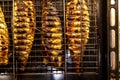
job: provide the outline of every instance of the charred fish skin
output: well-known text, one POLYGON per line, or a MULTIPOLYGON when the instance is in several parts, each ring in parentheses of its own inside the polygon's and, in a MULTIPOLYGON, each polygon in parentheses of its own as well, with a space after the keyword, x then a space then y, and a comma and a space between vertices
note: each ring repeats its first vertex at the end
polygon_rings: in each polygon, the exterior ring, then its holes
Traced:
POLYGON ((9 51, 8 53, 9 49, 9 37, 7 25, 5 21, 4 14, 1 7, 0 8, 0 65, 7 65, 9 60, 9 51))
POLYGON ((36 26, 36 22, 35 11, 33 0, 16 0, 14 3, 14 14, 13 21, 14 21, 13 25, 14 25, 13 29, 13 33, 14 41, 13 40, 15 47, 15 52, 17 57, 17 61, 18 60, 20 64, 19 67, 20 65, 20 70, 23 71, 25 70, 25 67, 27 63, 28 57, 29 59, 29 54, 30 54, 34 39, 35 30, 36 26))
POLYGON ((62 51, 62 32, 61 32, 62 30, 61 21, 58 15, 58 12, 56 8, 52 2, 43 0, 42 13, 42 44, 44 47, 49 58, 50 59, 45 59, 45 57, 43 62, 46 64, 49 64, 49 62, 51 66, 61 67, 62 65, 62 57, 61 53, 62 55, 61 49, 62 51))
POLYGON ((66 33, 68 40, 67 39, 68 49, 69 49, 71 53, 71 57, 74 65, 76 68, 76 72, 79 73, 80 73, 80 66, 82 59, 82 58, 84 54, 85 49, 85 45, 87 44, 89 36, 89 32, 90 22, 89 13, 86 1, 84 0, 71 0, 71 1, 67 3, 66 12, 66 31, 67 31, 66 33))

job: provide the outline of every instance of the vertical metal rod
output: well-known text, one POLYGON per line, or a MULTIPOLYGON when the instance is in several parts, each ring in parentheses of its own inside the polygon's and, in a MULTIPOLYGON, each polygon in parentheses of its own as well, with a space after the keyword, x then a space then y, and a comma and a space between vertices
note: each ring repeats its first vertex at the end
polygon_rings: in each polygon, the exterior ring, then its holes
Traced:
POLYGON ((117 40, 116 38, 117 44, 116 42, 117 46, 116 44, 117 52, 117 56, 116 54, 117 58, 116 57, 117 61, 116 63, 117 67, 117 80, 119 80, 119 32, 118 19, 118 0, 116 0, 116 4, 115 2, 116 6, 116 30, 117 28, 116 32, 116 36, 117 40))
POLYGON ((115 43, 116 41, 116 46, 115 50, 116 54, 116 72, 115 70, 116 74, 116 80, 119 80, 119 39, 118 35, 119 31, 118 22, 118 0, 116 0, 115 6, 116 14, 115 12, 116 15, 115 16, 116 20, 115 24, 117 24, 113 27, 115 27, 115 31, 116 33, 115 34, 116 40, 115 43))
MULTIPOLYGON (((103 64, 102 59, 103 59, 102 55, 102 50, 103 52, 102 47, 102 43, 101 38, 102 40, 102 34, 100 34, 100 30, 102 33, 102 24, 99 24, 103 22, 102 21, 101 15, 102 17, 101 13, 102 9, 100 8, 104 5, 100 5, 103 4, 101 2, 103 1, 99 0, 95 0, 96 2, 95 1, 94 5, 96 12, 96 24, 97 34, 99 35, 95 35, 99 37, 96 38, 97 42, 98 45, 96 46, 98 50, 98 51, 95 52, 98 53, 98 58, 97 56, 98 62, 98 64, 97 65, 99 69, 98 71, 99 73, 99 80, 103 79, 102 78, 102 62, 103 64), (96 11, 96 9, 97 9, 97 10, 96 11)), ((103 61, 104 61, 105 60, 103 60, 103 61)))
MULTIPOLYGON (((15 55, 14 43, 13 44, 13 70, 14 76, 14 80, 17 80, 16 73, 16 68, 17 70, 16 66, 15 55)), ((12 31, 12 33, 13 35, 13 30, 14 24, 13 26, 14 22, 14 19, 13 21, 14 17, 14 0, 11 2, 13 2, 12 5, 12 25, 11 23, 12 29, 11 27, 12 31)), ((14 42, 14 37, 12 34, 12 38, 13 42, 14 42)))
MULTIPOLYGON (((118 4, 117 5, 118 5, 118 29, 119 31, 118 32, 119 37, 118 40, 120 41, 119 39, 120 39, 120 29, 119 29, 120 28, 120 0, 118 0, 118 4)), ((119 42, 119 54, 118 55, 119 56, 119 60, 118 61, 119 61, 119 70, 118 71, 120 70, 120 42, 119 42)), ((120 77, 119 77, 119 80, 120 80, 120 77)), ((120 73, 118 72, 118 73, 120 73)))
POLYGON ((64 36, 63 34, 64 38, 64 51, 65 49, 64 53, 65 52, 64 56, 65 54, 65 65, 64 69, 65 67, 65 71, 64 74, 65 72, 64 76, 65 80, 67 80, 67 73, 66 75, 67 71, 67 58, 66 60, 67 54, 66 55, 67 50, 66 45, 67 47, 66 42, 66 14, 65 16, 66 12, 66 0, 63 0, 63 17, 64 21, 63 19, 64 27, 63 25, 64 32, 64 36))
POLYGON ((108 79, 109 80, 111 79, 111 76, 110 75, 111 75, 110 72, 111 74, 110 63, 110 24, 109 26, 110 19, 109 14, 110 16, 110 10, 109 6, 110 4, 110 0, 107 0, 107 34, 108 38, 107 36, 108 40, 108 44, 107 42, 108 46, 108 49, 107 47, 108 51, 107 50, 108 54, 108 62, 107 60, 108 64, 108 75, 109 77, 110 76, 109 78, 108 76, 108 79))

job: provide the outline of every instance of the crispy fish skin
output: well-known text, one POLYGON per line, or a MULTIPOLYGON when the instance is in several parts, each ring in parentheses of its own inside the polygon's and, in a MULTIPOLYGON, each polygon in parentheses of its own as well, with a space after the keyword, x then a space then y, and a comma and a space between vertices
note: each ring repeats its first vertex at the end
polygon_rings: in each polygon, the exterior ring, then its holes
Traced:
POLYGON ((61 67, 62 63, 62 58, 63 60, 61 53, 62 55, 61 49, 62 51, 62 34, 61 29, 62 31, 61 21, 58 15, 58 12, 56 8, 53 4, 53 3, 48 1, 48 2, 44 0, 43 2, 42 13, 42 35, 43 33, 42 38, 42 44, 44 47, 49 58, 50 59, 44 58, 43 63, 48 64, 50 64, 52 66, 61 67))
POLYGON ((1 7, 0 8, 0 65, 7 65, 9 60, 9 51, 8 53, 9 49, 9 38, 7 25, 5 21, 4 14, 1 7))
POLYGON ((15 1, 14 6, 14 15, 13 20, 14 22, 13 26, 14 24, 13 30, 15 50, 18 62, 20 63, 19 66, 21 67, 19 67, 21 71, 24 71, 25 69, 25 67, 27 63, 28 57, 29 59, 29 54, 30 54, 34 39, 35 30, 36 26, 36 22, 35 11, 34 4, 32 0, 23 0, 21 1, 15 1))
POLYGON ((68 45, 68 49, 70 50, 71 54, 72 62, 73 60, 74 67, 76 67, 76 72, 79 73, 80 73, 80 63, 81 65, 82 58, 84 54, 85 49, 85 45, 87 44, 89 36, 89 31, 90 21, 88 8, 86 4, 86 1, 84 0, 71 0, 71 1, 67 3, 66 12, 66 32, 67 30, 66 34, 68 39, 67 43, 68 45))

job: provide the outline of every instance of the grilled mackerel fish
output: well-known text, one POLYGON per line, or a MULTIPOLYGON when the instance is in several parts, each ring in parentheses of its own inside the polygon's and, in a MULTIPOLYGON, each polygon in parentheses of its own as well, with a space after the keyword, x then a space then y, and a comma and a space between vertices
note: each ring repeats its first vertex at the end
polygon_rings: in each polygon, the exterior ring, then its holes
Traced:
POLYGON ((68 39, 68 49, 69 49, 71 53, 71 57, 74 65, 76 68, 76 72, 79 73, 80 73, 80 66, 82 58, 84 54, 85 49, 85 45, 87 44, 89 36, 89 31, 90 21, 88 8, 86 4, 87 4, 85 0, 71 0, 71 1, 67 3, 66 12, 66 31, 68 32, 66 32, 68 39))
POLYGON ((50 64, 52 66, 61 67, 62 63, 62 34, 61 30, 62 30, 60 18, 58 16, 58 12, 56 8, 53 4, 52 2, 47 1, 43 0, 42 15, 42 45, 43 45, 45 49, 44 49, 46 52, 48 58, 49 56, 49 59, 45 58, 44 57, 43 63, 48 64, 50 64))
POLYGON ((7 26, 5 22, 4 15, 2 11, 2 9, 0 6, 0 65, 7 65, 8 64, 9 56, 8 52, 9 48, 9 38, 7 26))
POLYGON ((27 61, 29 57, 29 55, 31 51, 32 45, 34 40, 34 36, 36 25, 35 12, 34 5, 32 0, 19 0, 21 1, 16 0, 14 4, 14 19, 13 17, 14 23, 13 32, 14 38, 15 52, 17 57, 17 61, 18 60, 20 64, 19 65, 21 71, 24 71, 27 61))

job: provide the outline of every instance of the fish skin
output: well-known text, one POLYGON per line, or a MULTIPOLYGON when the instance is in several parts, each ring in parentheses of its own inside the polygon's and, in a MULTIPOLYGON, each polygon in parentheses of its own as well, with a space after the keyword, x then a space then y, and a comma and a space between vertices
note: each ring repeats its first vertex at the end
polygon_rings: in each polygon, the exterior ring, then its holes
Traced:
POLYGON ((66 12, 66 29, 67 33, 66 31, 67 39, 68 39, 67 42, 69 51, 70 49, 72 61, 76 70, 77 73, 80 73, 80 66, 84 53, 85 49, 85 45, 87 44, 89 37, 89 30, 90 24, 89 20, 90 21, 88 8, 86 4, 86 1, 84 0, 71 0, 71 1, 67 3, 66 12))
POLYGON ((53 4, 53 3, 48 1, 48 2, 44 0, 43 0, 42 13, 42 44, 44 47, 44 51, 45 49, 48 58, 44 58, 43 61, 44 64, 48 64, 48 65, 50 64, 51 66, 60 67, 62 66, 62 58, 63 60, 61 53, 62 55, 61 49, 62 51, 62 32, 61 32, 62 30, 61 21, 58 15, 58 12, 56 8, 53 4))
POLYGON ((7 23, 6 25, 4 14, 1 7, 0 8, 0 65, 7 65, 9 61, 10 54, 9 53, 9 37, 7 23))
POLYGON ((19 64, 19 69, 22 71, 24 71, 29 57, 31 50, 33 44, 35 31, 36 25, 36 19, 35 15, 36 15, 34 6, 34 2, 31 0, 24 0, 20 1, 15 1, 14 6, 14 15, 13 19, 14 23, 13 26, 14 24, 13 31, 14 43, 15 47, 16 59, 18 60, 19 64))

